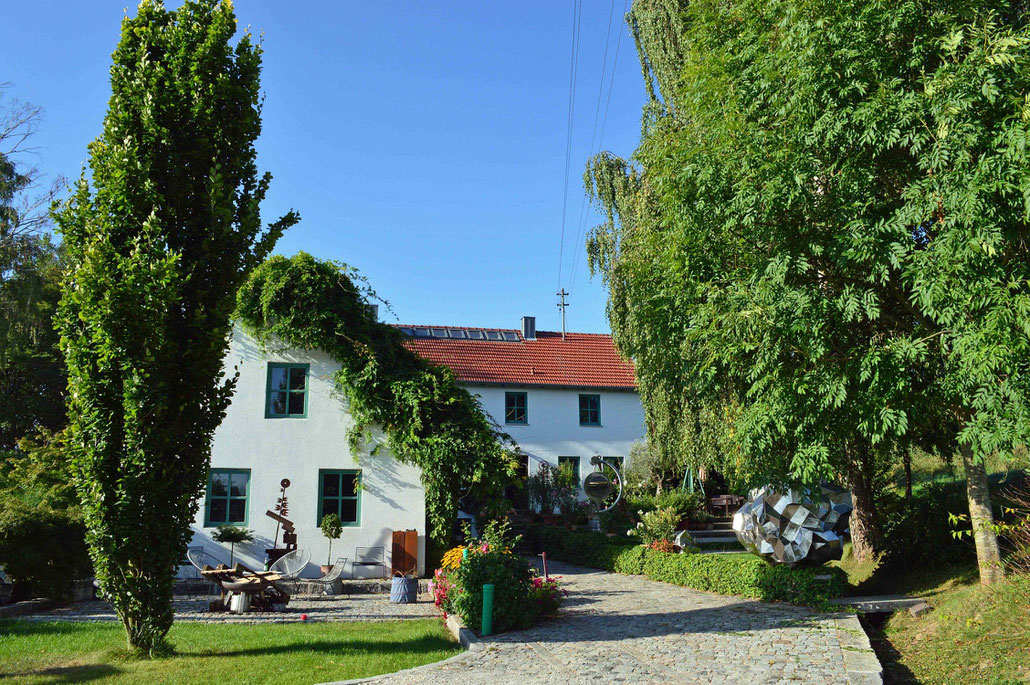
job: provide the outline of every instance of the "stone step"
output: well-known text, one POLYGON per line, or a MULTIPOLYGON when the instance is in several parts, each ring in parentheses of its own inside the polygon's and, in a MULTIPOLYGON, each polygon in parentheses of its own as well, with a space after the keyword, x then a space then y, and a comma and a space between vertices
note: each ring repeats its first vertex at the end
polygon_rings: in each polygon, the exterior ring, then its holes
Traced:
POLYGON ((708 544, 722 544, 735 543, 740 544, 736 536, 720 536, 698 537, 694 536, 695 543, 701 546, 708 544))
POLYGON ((899 610, 926 604, 926 599, 901 595, 882 595, 878 596, 845 597, 828 600, 832 603, 847 606, 866 613, 892 613, 899 610))

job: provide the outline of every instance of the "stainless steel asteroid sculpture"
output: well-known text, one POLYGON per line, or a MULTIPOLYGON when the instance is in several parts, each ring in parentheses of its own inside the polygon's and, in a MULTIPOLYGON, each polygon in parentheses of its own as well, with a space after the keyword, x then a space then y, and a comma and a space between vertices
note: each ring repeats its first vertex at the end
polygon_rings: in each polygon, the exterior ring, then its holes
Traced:
POLYGON ((784 564, 790 566, 817 566, 842 557, 843 538, 848 532, 848 520, 853 507, 851 493, 836 487, 824 484, 816 489, 778 491, 769 486, 754 490, 747 501, 734 515, 733 528, 739 541, 747 550, 773 564, 784 564))

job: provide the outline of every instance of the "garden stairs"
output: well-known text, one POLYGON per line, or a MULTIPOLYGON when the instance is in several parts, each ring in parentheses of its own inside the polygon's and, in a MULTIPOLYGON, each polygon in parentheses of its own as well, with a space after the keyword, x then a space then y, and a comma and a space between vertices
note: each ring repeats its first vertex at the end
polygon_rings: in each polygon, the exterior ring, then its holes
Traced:
POLYGON ((704 530, 692 530, 688 531, 701 551, 707 553, 714 553, 730 551, 735 552, 744 551, 736 537, 732 527, 732 516, 717 516, 711 519, 712 528, 704 530))

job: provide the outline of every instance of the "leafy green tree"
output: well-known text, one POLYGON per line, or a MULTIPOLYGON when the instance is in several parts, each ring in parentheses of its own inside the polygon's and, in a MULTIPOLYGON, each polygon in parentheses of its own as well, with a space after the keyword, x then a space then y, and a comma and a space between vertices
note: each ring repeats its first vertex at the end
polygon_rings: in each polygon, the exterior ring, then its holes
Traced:
POLYGON ((234 42, 236 20, 229 1, 191 0, 173 12, 150 0, 141 3, 136 17, 124 19, 111 71, 112 94, 102 133, 89 147, 90 184, 84 172, 67 203, 55 213, 69 260, 58 317, 69 378, 69 413, 75 478, 83 508, 88 544, 102 593, 112 603, 125 628, 130 647, 149 652, 160 648, 172 622, 172 576, 191 536, 191 527, 208 472, 211 435, 223 418, 236 381, 222 372, 236 292, 249 272, 263 260, 284 230, 298 220, 292 212, 264 228, 258 210, 270 184, 270 175, 258 175, 254 144, 260 133, 259 77, 262 51, 246 33, 234 42))
POLYGON ((217 542, 230 544, 230 561, 229 566, 233 567, 235 544, 254 541, 254 533, 249 529, 237 526, 227 525, 221 525, 216 528, 215 532, 211 536, 213 540, 217 542))
POLYGON ((860 556, 871 557, 877 544, 876 484, 882 473, 914 443, 947 452, 961 446, 983 581, 993 581, 999 568, 981 459, 1026 439, 1026 273, 1026 12, 1018 2, 957 0, 902 4, 871 0, 798 2, 638 0, 629 18, 642 58, 650 101, 645 109, 643 141, 630 162, 601 154, 587 166, 587 184, 608 215, 589 241, 592 264, 608 282, 615 340, 644 370, 641 382, 682 392, 672 409, 698 415, 738 405, 728 429, 754 478, 800 481, 843 477, 856 496, 853 535, 860 556))

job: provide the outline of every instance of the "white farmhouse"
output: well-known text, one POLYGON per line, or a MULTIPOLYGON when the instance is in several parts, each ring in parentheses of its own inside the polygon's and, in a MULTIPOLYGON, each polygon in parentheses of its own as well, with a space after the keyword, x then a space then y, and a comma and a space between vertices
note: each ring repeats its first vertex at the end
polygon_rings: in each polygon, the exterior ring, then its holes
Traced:
MULTIPOLYGON (((255 542, 236 545, 236 555, 244 565, 261 568, 277 534, 277 522, 265 514, 276 505, 282 479, 288 479, 288 518, 294 523, 300 548, 311 550, 311 562, 304 576, 319 576, 317 565, 328 562, 328 544, 318 525, 325 513, 338 512, 345 525, 342 537, 333 543, 332 556, 354 558, 357 547, 382 547, 384 568, 348 566, 346 575, 382 575, 390 569, 392 531, 413 529, 419 532, 419 572, 425 571, 425 508, 419 468, 397 462, 385 449, 375 455, 351 453, 346 434, 351 422, 344 400, 334 391, 331 376, 340 366, 321 351, 292 350, 267 353, 239 327, 233 333, 225 370, 240 372, 235 397, 213 439, 210 476, 205 498, 195 521, 192 546, 201 547, 226 562, 228 554, 210 536, 219 524, 246 526, 255 532, 255 542)), ((414 351, 430 361, 452 368, 463 387, 476 396, 502 430, 510 434, 528 456, 530 471, 542 460, 554 465, 570 459, 583 477, 592 469, 588 461, 594 454, 625 459, 632 443, 644 437, 644 416, 631 365, 619 357, 609 335, 536 331, 533 317, 523 317, 521 329, 492 329, 428 326, 400 326, 414 351)))

